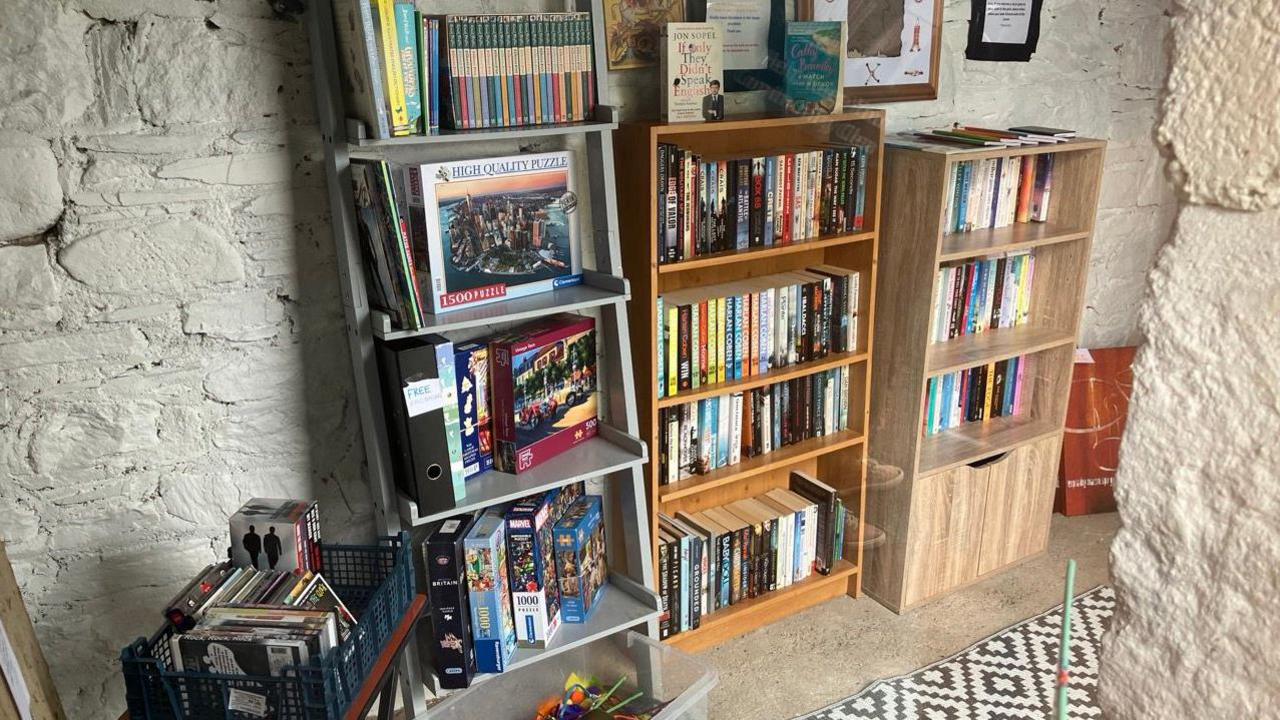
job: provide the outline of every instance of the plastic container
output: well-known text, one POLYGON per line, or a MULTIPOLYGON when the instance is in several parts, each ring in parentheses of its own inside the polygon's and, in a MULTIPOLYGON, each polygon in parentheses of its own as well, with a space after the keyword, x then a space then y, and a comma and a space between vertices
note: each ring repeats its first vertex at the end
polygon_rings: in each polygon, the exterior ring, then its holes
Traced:
POLYGON ((655 720, 708 720, 708 694, 718 681, 718 674, 707 662, 629 630, 560 653, 533 664, 499 675, 487 676, 467 690, 454 693, 427 711, 428 720, 531 720, 541 702, 558 694, 570 672, 593 676, 610 685, 623 675, 627 678, 615 697, 622 699, 639 690, 645 692, 645 701, 668 704, 655 716, 655 720))
POLYGON ((237 720, 264 716, 252 711, 256 702, 264 702, 270 711, 265 715, 276 720, 337 720, 346 711, 415 597, 416 586, 408 533, 402 533, 371 546, 325 545, 321 548, 324 577, 359 621, 349 639, 309 666, 285 668, 280 677, 257 677, 189 672, 171 672, 170 625, 163 627, 149 639, 140 638, 121 651, 129 719, 134 720, 237 720))

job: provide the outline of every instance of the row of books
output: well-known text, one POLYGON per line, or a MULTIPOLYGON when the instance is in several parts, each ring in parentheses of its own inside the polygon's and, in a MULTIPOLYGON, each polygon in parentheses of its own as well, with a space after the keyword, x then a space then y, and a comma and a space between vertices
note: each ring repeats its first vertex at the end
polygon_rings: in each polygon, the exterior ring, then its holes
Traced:
POLYGON ((936 278, 936 302, 929 335, 932 342, 941 342, 961 336, 1026 324, 1029 318, 1035 258, 1031 252, 1025 251, 994 258, 979 259, 940 268, 936 278))
POLYGON ((774 156, 734 158, 707 157, 665 142, 658 146, 657 174, 658 262, 666 264, 718 252, 793 243, 822 236, 862 230, 865 222, 866 186, 870 146, 849 146, 832 143, 819 147, 804 147, 774 156))
POLYGON ((848 429, 850 368, 845 366, 746 391, 727 394, 661 409, 659 413, 659 479, 662 484, 669 484, 694 475, 700 475, 809 439, 828 435, 848 429))
POLYGON ((584 494, 581 482, 524 498, 515 503, 450 518, 429 529, 422 547, 429 589, 432 624, 431 656, 442 686, 449 689, 467 688, 476 673, 503 673, 517 647, 543 649, 564 623, 584 623, 598 605, 608 579, 601 497, 584 494))
POLYGON ((384 138, 431 133, 441 128, 468 129, 576 121, 591 117, 596 103, 592 31, 590 13, 484 14, 427 15, 418 11, 411 0, 334 0, 348 109, 365 123, 373 137, 384 138))
POLYGON ((467 481, 489 470, 518 475, 596 436, 598 429, 598 390, 595 321, 591 318, 563 312, 468 341, 454 343, 437 334, 376 343, 393 469, 398 489, 417 503, 421 515, 457 508, 467 497, 467 481))
POLYGON ((772 369, 820 359, 834 352, 850 352, 857 348, 860 272, 830 265, 818 265, 803 270, 666 293, 657 298, 658 337, 657 372, 658 397, 675 396, 680 392, 763 374, 772 369))
POLYGON ((1033 378, 1034 356, 1025 355, 934 377, 928 380, 925 401, 924 434, 931 435, 971 422, 983 422, 998 417, 1021 415, 1028 399, 1025 384, 1033 378))
POLYGON ((365 261, 367 294, 371 305, 386 314, 395 327, 412 331, 424 327, 424 314, 438 314, 570 286, 582 283, 573 158, 570 152, 560 151, 437 163, 396 165, 381 161, 352 161, 351 169, 357 228, 365 261))
POLYGON ((663 608, 658 627, 662 639, 700 627, 701 618, 748 599, 789 587, 815 573, 828 574, 843 557, 846 506, 832 487, 801 471, 792 471, 788 489, 776 488, 764 494, 697 512, 678 512, 672 517, 659 513, 658 585, 663 608))
POLYGON ((952 164, 948 178, 944 227, 944 233, 966 232, 978 229, 1005 227, 1014 223, 1044 222, 1048 219, 1054 161, 1054 153, 1016 157, 962 161, 952 164))

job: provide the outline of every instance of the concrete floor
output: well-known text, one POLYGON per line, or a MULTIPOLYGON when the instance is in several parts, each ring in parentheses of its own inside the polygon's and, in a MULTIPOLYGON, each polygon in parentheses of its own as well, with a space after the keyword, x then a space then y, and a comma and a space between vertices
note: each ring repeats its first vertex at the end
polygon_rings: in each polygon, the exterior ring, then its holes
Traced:
POLYGON ((711 694, 711 720, 783 720, 817 709, 854 694, 874 680, 903 674, 958 652, 977 641, 1060 603, 1066 559, 1077 559, 1077 588, 1080 592, 1109 581, 1109 547, 1120 522, 1116 513, 1070 518, 1054 515, 1048 553, 997 576, 943 597, 899 617, 871 599, 838 598, 724 644, 703 654, 720 672, 720 684, 711 694))

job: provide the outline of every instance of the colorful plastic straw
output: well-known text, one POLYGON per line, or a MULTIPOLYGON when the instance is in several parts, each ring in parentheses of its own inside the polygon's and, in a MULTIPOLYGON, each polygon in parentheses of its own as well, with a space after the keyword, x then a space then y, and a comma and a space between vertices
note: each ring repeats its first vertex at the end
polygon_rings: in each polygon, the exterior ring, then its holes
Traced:
POLYGON ((1056 682, 1057 686, 1057 693, 1056 706, 1058 720, 1067 720, 1068 694, 1068 688, 1070 677, 1071 612, 1073 599, 1076 568, 1075 560, 1069 559, 1067 565, 1060 648, 1059 665, 1056 682))

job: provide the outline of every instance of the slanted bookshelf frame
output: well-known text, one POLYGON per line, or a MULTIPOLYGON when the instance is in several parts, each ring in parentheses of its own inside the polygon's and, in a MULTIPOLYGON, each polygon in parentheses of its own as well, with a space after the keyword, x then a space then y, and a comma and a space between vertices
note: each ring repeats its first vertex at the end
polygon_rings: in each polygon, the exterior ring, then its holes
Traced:
POLYGON ((1063 143, 1015 148, 886 148, 883 242, 881 247, 879 301, 893 303, 896 311, 879 321, 873 358, 878 367, 894 369, 876 376, 871 386, 871 459, 903 469, 902 481, 875 491, 868 500, 867 522, 885 530, 886 542, 868 558, 863 589, 892 610, 900 612, 1041 553, 1046 547, 1076 339, 1080 322, 1105 149, 1103 140, 1078 139, 1063 143), (1028 324, 930 343, 931 314, 937 303, 936 272, 945 264, 1031 249, 1036 259, 1028 324), (1047 222, 943 234, 948 174, 960 161, 1056 153, 1047 222), (1036 365, 1024 414, 970 423, 929 436, 922 434, 928 378, 1027 354, 1036 365))
MULTIPOLYGON (((849 430, 789 446, 666 486, 659 483, 657 462, 645 465, 650 510, 651 558, 658 552, 657 514, 703 510, 786 486, 791 470, 804 470, 859 499, 848 511, 861 519, 864 512, 866 447, 876 280, 884 112, 872 109, 849 109, 842 113, 794 117, 748 116, 710 123, 627 122, 620 127, 616 144, 619 191, 629 201, 622 206, 623 258, 632 285, 631 330, 635 355, 641 436, 651 449, 657 446, 658 409, 720 394, 753 388, 841 366, 851 367, 849 430), (870 145, 864 228, 857 232, 780 245, 706 255, 671 264, 657 264, 657 144, 670 143, 705 154, 749 156, 780 153, 792 148, 831 140, 870 145), (657 340, 656 298, 663 293, 785 271, 825 263, 862 271, 857 350, 735 381, 659 398, 655 388, 657 340)), ((804 581, 702 616, 700 628, 672 636, 666 641, 687 651, 704 649, 836 596, 860 594, 861 549, 857 557, 840 561, 829 575, 814 575, 804 581)), ((861 548, 862 525, 857 532, 861 548)))
MULTIPOLYGON (((640 470, 649 455, 646 443, 640 439, 627 312, 630 286, 623 276, 613 164, 613 131, 617 126, 608 98, 603 16, 597 0, 570 0, 560 9, 591 12, 598 106, 593 119, 578 123, 460 131, 441 130, 440 134, 371 140, 362 124, 345 117, 331 0, 310 0, 307 15, 336 259, 370 488, 380 533, 387 534, 581 480, 602 478, 611 584, 586 624, 565 624, 545 650, 517 650, 508 672, 620 632, 635 630, 655 638, 659 599, 653 591, 653 567, 645 486, 640 470), (352 157, 414 162, 511 154, 534 144, 558 143, 572 150, 586 177, 578 195, 586 197, 592 235, 581 237, 584 248, 594 249, 595 268, 586 271, 583 285, 439 315, 426 315, 428 326, 416 331, 393 330, 388 318, 368 305, 349 169, 352 157), (445 513, 421 514, 415 504, 397 491, 392 473, 375 352, 375 338, 391 339, 436 333, 500 327, 554 313, 588 310, 598 313, 600 391, 604 399, 599 436, 518 477, 494 472, 469 480, 466 504, 445 513)), ((423 677, 416 647, 410 646, 399 674, 405 718, 431 717, 423 689, 438 687, 431 676, 423 677)), ((465 693, 483 691, 486 676, 481 675, 465 693)))

